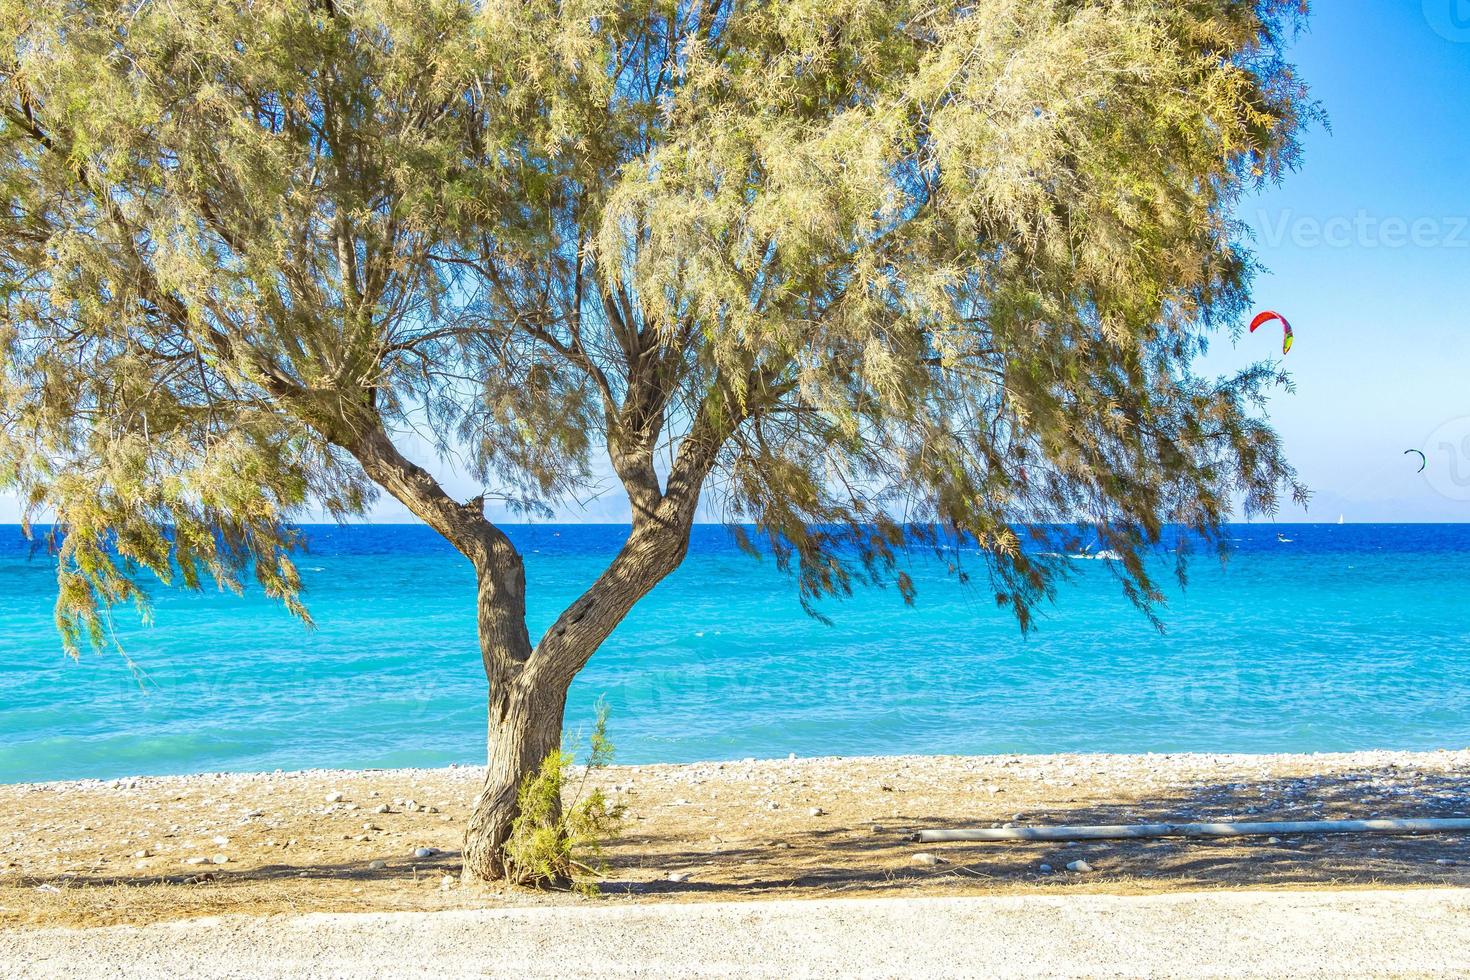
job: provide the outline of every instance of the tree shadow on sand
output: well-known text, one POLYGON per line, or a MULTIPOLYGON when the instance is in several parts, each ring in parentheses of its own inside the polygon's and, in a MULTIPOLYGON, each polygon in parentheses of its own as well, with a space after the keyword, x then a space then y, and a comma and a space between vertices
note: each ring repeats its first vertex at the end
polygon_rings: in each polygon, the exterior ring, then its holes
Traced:
MULTIPOLYGON (((1165 839, 1126 841, 917 843, 909 839, 917 830, 999 825, 960 816, 911 814, 856 828, 817 829, 722 849, 664 850, 656 837, 630 842, 626 850, 658 849, 661 868, 690 875, 684 881, 608 881, 603 889, 648 894, 700 894, 728 896, 789 889, 868 893, 911 890, 918 884, 979 891, 1012 886, 1073 887, 1116 886, 1141 891, 1225 887, 1470 885, 1470 835, 1289 835, 1225 839, 1165 839), (914 854, 929 853, 944 862, 931 868, 913 865, 914 854), (1068 873, 1067 864, 1084 859, 1093 872, 1068 873)), ((1233 783, 1201 783, 1139 802, 1031 807, 1019 825, 1036 826, 1211 821, 1227 822, 1383 818, 1441 818, 1470 816, 1470 783, 1442 774, 1405 773, 1401 782, 1379 769, 1337 773, 1323 778, 1277 778, 1233 783)))
POLYGON ((215 883, 314 881, 361 882, 400 880, 407 876, 438 880, 447 875, 458 877, 461 869, 460 852, 456 850, 438 851, 432 858, 406 858, 399 854, 386 854, 382 857, 348 862, 273 863, 245 868, 203 865, 167 874, 90 874, 75 872, 46 875, 21 875, 18 883, 35 887, 50 885, 58 887, 178 885, 182 886, 215 883))

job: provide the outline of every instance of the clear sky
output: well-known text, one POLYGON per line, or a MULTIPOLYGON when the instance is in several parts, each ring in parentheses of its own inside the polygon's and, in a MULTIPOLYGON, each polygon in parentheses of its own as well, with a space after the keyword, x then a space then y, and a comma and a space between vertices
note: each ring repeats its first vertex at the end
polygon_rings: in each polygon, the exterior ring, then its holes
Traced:
MULTIPOLYGON (((1307 519, 1362 521, 1470 521, 1470 121, 1470 0, 1337 0, 1315 4, 1309 30, 1294 43, 1291 54, 1329 115, 1331 130, 1307 133, 1305 165, 1279 188, 1245 202, 1240 215, 1254 230, 1259 257, 1270 271, 1258 280, 1254 294, 1259 307, 1279 310, 1293 321, 1296 343, 1286 362, 1299 388, 1274 400, 1270 411, 1292 459, 1315 494, 1307 519), (1418 458, 1402 455, 1410 447, 1426 452, 1428 469, 1417 476, 1418 458)), ((1261 346, 1280 343, 1279 329, 1269 335, 1217 342, 1206 364, 1223 370, 1261 346)))
MULTIPOLYGON (((1470 521, 1470 151, 1470 0, 1328 0, 1316 5, 1308 30, 1292 43, 1291 54, 1330 118, 1330 132, 1319 127, 1307 133, 1304 166, 1279 187, 1245 200, 1240 216, 1254 231, 1258 255, 1268 269, 1255 286, 1257 304, 1290 317, 1297 341, 1286 363, 1297 383, 1297 393, 1275 397, 1270 413, 1314 498, 1305 515, 1293 508, 1279 520, 1362 521, 1470 521), (1417 475, 1418 458, 1402 454, 1411 447, 1427 454, 1427 471, 1417 475)), ((1202 368, 1221 374, 1279 347, 1280 333, 1272 324, 1265 336, 1219 337, 1202 368)), ((625 521, 628 509, 619 494, 611 493, 583 508, 567 508, 558 520, 625 521)), ((406 520, 404 509, 385 499, 373 511, 375 520, 406 520)), ((0 522, 15 520, 15 502, 0 499, 0 522)), ((474 489, 452 478, 445 482, 468 497, 474 489)))

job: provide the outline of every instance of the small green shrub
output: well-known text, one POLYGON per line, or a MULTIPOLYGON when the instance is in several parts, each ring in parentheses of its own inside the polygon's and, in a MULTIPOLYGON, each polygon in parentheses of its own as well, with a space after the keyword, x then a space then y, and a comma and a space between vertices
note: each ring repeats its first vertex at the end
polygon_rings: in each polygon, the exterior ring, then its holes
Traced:
POLYGON ((598 702, 595 726, 589 738, 586 764, 579 779, 572 780, 576 759, 574 744, 549 753, 536 773, 525 778, 518 791, 519 812, 505 847, 506 859, 517 881, 538 886, 568 887, 591 896, 599 892, 594 878, 606 872, 601 852, 604 844, 620 827, 624 807, 610 802, 600 788, 587 786, 590 773, 611 763, 614 747, 607 737, 607 704, 598 702))

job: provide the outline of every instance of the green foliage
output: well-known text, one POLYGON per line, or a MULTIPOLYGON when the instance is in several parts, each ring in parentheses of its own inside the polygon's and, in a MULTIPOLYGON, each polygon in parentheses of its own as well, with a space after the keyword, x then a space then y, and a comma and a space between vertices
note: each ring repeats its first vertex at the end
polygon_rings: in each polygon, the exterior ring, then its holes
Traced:
POLYGON ((486 496, 533 510, 602 489, 592 458, 604 448, 641 526, 688 526, 703 487, 705 511, 754 524, 810 602, 868 580, 897 582, 896 552, 916 538, 942 551, 969 539, 997 596, 1025 625, 1065 571, 1022 544, 1041 525, 1085 519, 1117 562, 1124 591, 1148 611, 1161 599, 1143 559, 1177 525, 1215 540, 1236 499, 1251 513, 1303 494, 1262 411, 1285 377, 1267 362, 1219 379, 1196 375, 1194 360, 1247 310, 1254 261, 1231 212, 1243 193, 1291 169, 1313 108, 1279 44, 1305 11, 1303 0, 439 0, 0 0, 0 484, 60 528, 58 617, 69 646, 100 637, 111 604, 143 600, 138 569, 193 588, 207 577, 236 590, 248 571, 301 614, 290 520, 314 509, 360 513, 378 483, 471 554, 485 535, 462 528, 486 496), (472 507, 449 501, 423 470, 382 447, 411 431, 484 484, 472 507))
POLYGON ((579 778, 572 782, 576 754, 571 747, 554 751, 543 760, 538 770, 526 776, 518 790, 518 813, 503 852, 513 879, 540 885, 573 882, 574 889, 593 896, 598 890, 593 876, 604 873, 605 867, 601 859, 603 844, 619 829, 623 812, 622 804, 612 804, 600 788, 586 785, 592 772, 611 763, 614 748, 606 733, 608 711, 606 704, 599 701, 595 725, 589 738, 587 758, 579 778))

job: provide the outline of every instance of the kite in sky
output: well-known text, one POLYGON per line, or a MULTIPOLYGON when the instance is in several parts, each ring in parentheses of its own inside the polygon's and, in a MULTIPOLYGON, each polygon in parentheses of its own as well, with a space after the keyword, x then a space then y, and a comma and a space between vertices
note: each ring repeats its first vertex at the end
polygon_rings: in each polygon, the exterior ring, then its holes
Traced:
POLYGON ((1252 321, 1249 328, 1250 332, 1255 332, 1257 328, 1273 320, 1278 320, 1282 323, 1284 330, 1283 356, 1291 350, 1294 339, 1292 328, 1288 321, 1278 313, 1268 310, 1257 315, 1252 321))

